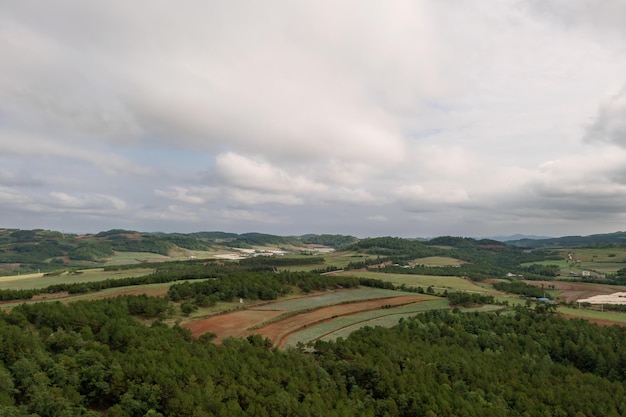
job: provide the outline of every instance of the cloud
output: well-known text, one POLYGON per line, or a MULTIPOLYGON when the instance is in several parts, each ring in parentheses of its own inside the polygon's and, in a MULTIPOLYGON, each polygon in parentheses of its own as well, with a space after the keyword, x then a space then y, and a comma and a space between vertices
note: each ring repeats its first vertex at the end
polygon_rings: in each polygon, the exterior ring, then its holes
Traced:
POLYGON ((463 203, 469 201, 469 196, 466 190, 462 189, 450 184, 441 183, 437 186, 425 187, 419 184, 407 185, 399 186, 394 193, 400 201, 419 207, 420 204, 440 204, 463 203))
POLYGON ((165 190, 157 189, 153 192, 157 196, 173 200, 191 204, 204 204, 208 199, 215 198, 219 193, 218 189, 211 187, 194 187, 172 186, 165 190))
POLYGON ((377 215, 375 216, 369 216, 368 215, 367 220, 377 222, 386 222, 390 220, 385 216, 383 215, 377 215))
POLYGON ((126 203, 122 200, 114 196, 92 193, 76 195, 72 195, 62 192, 51 192, 50 197, 47 201, 52 207, 62 210, 73 211, 94 210, 98 211, 105 210, 121 210, 127 207, 126 203))
POLYGON ((9 206, 17 207, 18 206, 30 203, 32 199, 25 194, 18 191, 12 188, 0 185, 0 203, 9 206))
POLYGON ((31 174, 22 172, 17 172, 4 168, 0 168, 0 186, 39 186, 43 185, 43 181, 32 178, 31 174))
POLYGON ((58 158, 73 160, 90 164, 108 175, 127 175, 146 176, 152 174, 152 170, 134 161, 111 152, 84 147, 80 141, 72 143, 68 141, 64 142, 57 142, 39 133, 33 134, 27 131, 5 130, 0 125, 0 152, 6 155, 15 155, 19 157, 58 158))
POLYGON ((610 39, 615 39, 626 33, 626 29, 623 23, 623 18, 626 14, 626 4, 620 0, 604 0, 600 2, 592 0, 526 0, 520 4, 528 7, 538 15, 552 19, 561 23, 569 28, 583 28, 597 33, 609 35, 610 39))
POLYGON ((497 2, 445 2, 400 0, 389 4, 348 1, 294 2, 279 0, 255 4, 191 0, 183 8, 166 1, 83 3, 61 0, 52 3, 4 2, 0 26, 0 210, 8 220, 33 225, 45 220, 53 228, 129 226, 154 230, 251 229, 290 233, 291 228, 340 229, 354 235, 391 232, 410 234, 462 233, 509 227, 501 233, 525 231, 521 227, 568 230, 577 218, 581 230, 609 219, 619 227, 619 204, 626 182, 626 116, 624 3, 618 0, 504 0, 497 2))
POLYGON ((325 185, 311 180, 302 175, 293 175, 264 161, 250 158, 235 153, 229 152, 230 153, 221 154, 216 157, 216 171, 220 178, 228 184, 246 189, 267 190, 265 191, 303 193, 323 191, 326 187, 325 185))
POLYGON ((601 103, 598 113, 594 122, 588 129, 585 136, 586 142, 608 142, 619 146, 626 147, 626 87, 623 87, 618 93, 608 98, 601 103))

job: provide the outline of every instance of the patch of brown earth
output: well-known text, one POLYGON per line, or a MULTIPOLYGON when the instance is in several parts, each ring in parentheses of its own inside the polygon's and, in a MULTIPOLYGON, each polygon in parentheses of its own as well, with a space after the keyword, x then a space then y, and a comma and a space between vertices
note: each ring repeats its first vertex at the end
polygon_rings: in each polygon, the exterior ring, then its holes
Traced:
POLYGON ((593 283, 570 282, 560 281, 533 281, 527 280, 526 283, 540 288, 542 287, 547 290, 552 290, 553 285, 555 290, 558 290, 562 292, 557 297, 566 302, 570 302, 598 295, 605 295, 612 294, 616 292, 623 291, 623 287, 619 287, 610 285, 593 283))
POLYGON ((268 310, 243 310, 230 313, 217 315, 183 324, 182 327, 189 329, 194 337, 198 337, 203 334, 208 333, 213 333, 218 336, 213 340, 216 344, 220 344, 223 340, 229 337, 245 337, 252 333, 248 329, 254 326, 260 325, 265 322, 269 321, 284 313, 284 311, 268 310))

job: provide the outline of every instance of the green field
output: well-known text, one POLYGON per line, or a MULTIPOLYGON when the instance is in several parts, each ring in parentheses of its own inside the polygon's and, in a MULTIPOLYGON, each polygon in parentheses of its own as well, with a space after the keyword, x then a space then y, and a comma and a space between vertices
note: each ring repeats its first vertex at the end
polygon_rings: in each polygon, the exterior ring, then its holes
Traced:
POLYGON ((399 286, 404 284, 408 287, 421 287, 425 289, 431 285, 435 290, 440 291, 446 290, 451 291, 460 291, 479 292, 483 293, 493 291, 487 288, 484 288, 471 281, 462 278, 449 276, 422 275, 386 273, 369 271, 351 271, 345 275, 367 278, 379 279, 383 281, 387 281, 399 286))
POLYGON ((351 251, 347 252, 332 252, 320 255, 325 259, 324 267, 333 266, 341 269, 347 267, 348 264, 352 262, 362 262, 366 260, 375 258, 375 255, 364 254, 351 251))
POLYGON ((455 258, 439 256, 430 256, 432 257, 419 258, 412 261, 417 264, 422 265, 429 267, 457 266, 464 264, 465 262, 455 258))
POLYGON ((407 296, 405 295, 415 296, 416 293, 364 287, 355 289, 337 290, 314 296, 301 297, 254 307, 257 310, 276 310, 295 311, 306 310, 329 306, 351 302, 361 301, 392 297, 407 296))
POLYGON ((590 319, 605 320, 622 323, 626 323, 626 312, 605 311, 601 311, 586 309, 579 309, 560 306, 559 305, 558 312, 561 313, 577 317, 584 319, 590 319))
POLYGON ((32 274, 25 276, 7 276, 0 278, 0 289, 9 289, 13 290, 24 289, 33 289, 44 288, 52 285, 90 282, 101 281, 109 279, 117 279, 131 277, 137 277, 147 275, 155 271, 150 268, 141 268, 117 271, 106 271, 102 268, 93 268, 95 269, 80 270, 75 274, 63 273, 59 275, 45 276, 42 274, 32 274))

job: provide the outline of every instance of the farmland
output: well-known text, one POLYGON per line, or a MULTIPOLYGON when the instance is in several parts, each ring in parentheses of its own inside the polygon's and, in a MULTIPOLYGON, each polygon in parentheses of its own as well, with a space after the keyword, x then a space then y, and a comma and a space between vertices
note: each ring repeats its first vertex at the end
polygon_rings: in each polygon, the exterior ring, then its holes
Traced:
POLYGON ((44 288, 52 285, 63 284, 93 282, 101 281, 109 279, 116 279, 128 277, 137 277, 147 275, 155 271, 150 268, 137 268, 125 270, 106 270, 103 268, 93 268, 91 269, 79 270, 71 272, 66 272, 47 276, 43 273, 35 274, 6 276, 0 277, 0 289, 27 289, 44 288))
POLYGON ((490 292, 490 290, 480 286, 469 280, 458 277, 450 276, 424 275, 414 275, 387 273, 372 271, 352 271, 338 274, 365 278, 373 278, 388 281, 398 286, 404 285, 408 287, 421 287, 425 289, 431 286, 438 291, 442 291, 446 290, 451 291, 490 292))
POLYGON ((414 260, 413 263, 424 265, 429 267, 452 266, 459 266, 465 263, 465 262, 455 258, 439 256, 430 256, 432 257, 419 258, 414 260))
MULTIPOLYGON (((411 294, 404 295, 400 292, 360 288, 352 290, 342 290, 271 303, 241 311, 237 311, 183 324, 184 327, 189 328, 196 337, 208 332, 215 333, 218 343, 229 337, 241 337, 255 333, 269 338, 273 344, 281 346, 289 336, 306 328, 330 321, 335 321, 339 318, 376 310, 378 316, 382 310, 384 315, 410 313, 405 307, 431 300, 438 303, 431 308, 447 308, 447 300, 438 300, 434 297, 411 294), (393 307, 405 309, 400 311, 393 307)), ((429 308, 417 309, 413 308, 414 312, 429 310, 429 308)))
POLYGON ((609 274, 626 267, 626 248, 620 247, 610 247, 606 248, 582 248, 562 249, 556 250, 561 259, 557 260, 548 260, 534 263, 545 265, 555 265, 559 266, 561 275, 564 279, 573 275, 579 275, 584 271, 590 271, 599 274, 609 274))

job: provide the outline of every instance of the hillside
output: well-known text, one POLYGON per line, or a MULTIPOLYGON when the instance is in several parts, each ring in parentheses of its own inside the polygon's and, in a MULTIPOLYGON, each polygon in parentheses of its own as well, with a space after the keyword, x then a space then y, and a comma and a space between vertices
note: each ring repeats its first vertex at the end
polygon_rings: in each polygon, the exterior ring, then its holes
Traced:
MULTIPOLYGON (((138 258, 146 258, 151 254, 173 258, 184 258, 194 254, 190 251, 214 251, 235 248, 253 248, 269 246, 278 247, 305 247, 309 245, 322 245, 334 248, 346 247, 359 240, 351 236, 333 235, 308 235, 300 237, 292 236, 287 237, 258 233, 240 234, 221 232, 171 233, 148 233, 131 230, 115 229, 94 234, 78 235, 38 229, 34 230, 0 229, 0 275, 14 271, 23 273, 52 271, 68 267, 92 267, 101 266, 115 255, 122 253, 144 253, 138 258)), ((118 264, 136 261, 120 259, 118 264)))
POLYGON ((509 240, 505 243, 512 245, 523 247, 543 248, 548 247, 570 248, 579 247, 602 246, 610 247, 611 246, 622 246, 626 245, 626 232, 619 231, 614 233, 596 234, 585 236, 567 236, 555 238, 535 239, 526 238, 515 240, 509 240))

